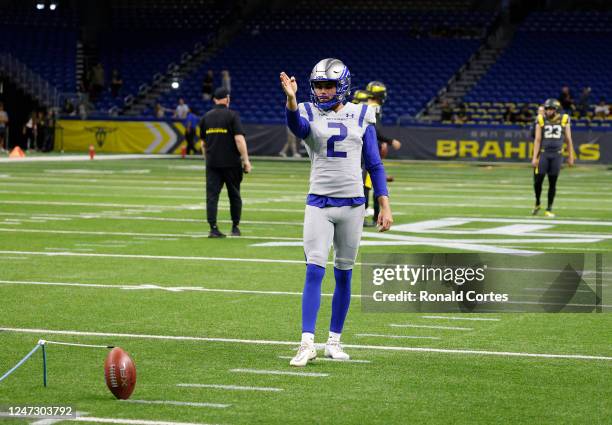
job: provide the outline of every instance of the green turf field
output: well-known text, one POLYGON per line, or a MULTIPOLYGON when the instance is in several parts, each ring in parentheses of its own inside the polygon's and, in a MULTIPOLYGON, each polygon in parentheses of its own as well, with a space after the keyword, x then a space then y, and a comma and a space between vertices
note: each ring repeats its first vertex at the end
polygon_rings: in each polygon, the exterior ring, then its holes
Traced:
MULTIPOLYGON (((43 388, 41 358, 39 352, 0 385, 0 404, 70 404, 94 422, 122 419, 205 424, 424 424, 612 424, 612 316, 608 314, 539 314, 439 315, 362 313, 358 296, 354 298, 342 339, 355 362, 333 362, 320 359, 302 369, 289 368, 288 357, 293 355, 300 335, 300 295, 304 278, 303 251, 300 245, 305 194, 308 186, 309 162, 254 161, 254 172, 243 180, 244 207, 241 238, 208 240, 204 206, 204 165, 199 160, 142 160, 0 164, 0 375, 14 365, 42 338, 56 341, 119 345, 132 354, 138 369, 138 383, 131 402, 116 401, 104 385, 103 363, 106 350, 49 345, 49 388, 43 388), (303 372, 314 376, 254 373, 258 371, 303 372), (145 404, 137 401, 196 403, 191 405, 145 404), (193 388, 177 384, 209 385, 193 388)), ((360 253, 489 252, 516 255, 550 252, 612 253, 612 170, 602 167, 579 167, 561 172, 553 220, 529 215, 533 205, 530 170, 524 165, 484 166, 451 163, 445 164, 388 162, 386 169, 396 180, 389 186, 396 227, 384 237, 368 229, 360 253)), ((333 276, 331 265, 324 281, 317 342, 325 342, 329 320, 333 276)), ((220 208, 220 230, 230 231, 228 202, 224 191, 220 208)), ((359 295, 360 269, 355 269, 352 292, 359 295)), ((612 263, 606 262, 603 269, 609 284, 612 263)))

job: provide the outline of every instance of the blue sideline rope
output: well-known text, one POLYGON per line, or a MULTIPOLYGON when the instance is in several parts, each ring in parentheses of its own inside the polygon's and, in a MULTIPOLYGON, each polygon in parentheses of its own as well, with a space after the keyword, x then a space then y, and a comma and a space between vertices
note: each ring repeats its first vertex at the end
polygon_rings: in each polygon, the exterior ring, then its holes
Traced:
POLYGON ((51 341, 39 340, 36 346, 22 359, 13 367, 3 375, 0 378, 0 383, 14 372, 21 366, 32 356, 40 349, 42 349, 43 371, 43 384, 46 388, 48 381, 47 366, 47 355, 45 346, 48 344, 53 344, 69 346, 74 346, 92 348, 100 348, 111 349, 115 347, 111 345, 97 345, 74 343, 51 341))
MULTIPOLYGON (((0 383, 15 371, 21 366, 34 354, 43 346, 42 344, 38 343, 29 353, 12 368, 8 371, 1 377, 0 378, 0 383)), ((45 376, 46 374, 46 365, 44 365, 45 371, 45 376)))

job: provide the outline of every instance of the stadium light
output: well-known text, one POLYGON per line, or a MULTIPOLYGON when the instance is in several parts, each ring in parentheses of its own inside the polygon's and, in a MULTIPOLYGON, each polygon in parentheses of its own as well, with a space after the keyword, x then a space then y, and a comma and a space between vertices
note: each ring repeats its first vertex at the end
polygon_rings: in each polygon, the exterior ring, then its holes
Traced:
POLYGON ((45 8, 45 4, 41 2, 38 2, 36 5, 37 10, 43 10, 45 8))
POLYGON ((176 80, 171 82, 171 88, 176 90, 177 89, 181 86, 180 85, 178 81, 176 80))
POLYGON ((49 8, 52 11, 56 10, 57 6, 57 3, 52 3, 54 2, 50 3, 49 8))

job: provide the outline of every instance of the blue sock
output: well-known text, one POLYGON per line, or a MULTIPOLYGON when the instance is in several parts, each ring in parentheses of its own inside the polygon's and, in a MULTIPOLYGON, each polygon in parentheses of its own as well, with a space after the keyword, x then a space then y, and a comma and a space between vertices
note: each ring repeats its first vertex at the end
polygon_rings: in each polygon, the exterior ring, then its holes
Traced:
POLYGON ((352 270, 341 270, 337 268, 334 268, 334 272, 336 284, 332 300, 332 311, 331 316, 330 331, 336 333, 342 333, 343 328, 350 304, 351 298, 351 288, 352 270))
POLYGON ((321 296, 321 285, 325 272, 325 268, 312 264, 307 264, 306 272, 306 276, 302 300, 302 333, 306 332, 314 334, 318 311, 320 306, 321 296))

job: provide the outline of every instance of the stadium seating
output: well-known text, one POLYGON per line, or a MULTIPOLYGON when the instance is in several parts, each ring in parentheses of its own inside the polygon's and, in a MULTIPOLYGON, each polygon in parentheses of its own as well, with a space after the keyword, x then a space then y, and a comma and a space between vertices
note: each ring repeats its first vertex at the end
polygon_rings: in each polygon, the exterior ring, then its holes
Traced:
POLYGON ((37 11, 27 2, 29 7, 9 8, 3 9, 0 15, 0 51, 9 53, 18 59, 61 91, 76 91, 76 58, 77 36, 77 19, 75 13, 69 10, 47 11, 37 11))
POLYGON ((220 71, 227 68, 230 72, 234 107, 240 111, 245 122, 260 123, 280 123, 284 122, 283 99, 278 80, 280 70, 296 75, 300 88, 298 94, 301 101, 308 99, 308 76, 313 65, 325 56, 342 58, 353 74, 353 89, 362 88, 371 80, 381 80, 387 84, 389 95, 384 111, 383 122, 393 125, 402 114, 415 115, 437 92, 480 45, 479 35, 460 31, 466 28, 485 28, 493 18, 493 14, 453 12, 425 12, 410 10, 383 10, 376 12, 353 9, 351 5, 339 12, 323 15, 314 7, 289 13, 280 11, 258 16, 223 50, 182 82, 180 89, 161 97, 160 102, 167 107, 174 107, 179 97, 185 98, 188 104, 200 111, 208 109, 211 103, 201 100, 201 83, 208 68, 215 71, 215 85, 220 85, 220 71), (447 38, 442 36, 444 30, 461 33, 464 38, 447 38), (339 24, 336 16, 343 16, 339 24), (339 25, 344 31, 336 30, 339 25))
POLYGON ((114 0, 111 4, 111 28, 101 35, 98 46, 100 59, 106 71, 107 86, 110 82, 112 70, 117 69, 122 76, 123 86, 118 98, 113 99, 109 90, 105 91, 96 103, 97 109, 106 110, 113 106, 121 106, 125 95, 136 95, 141 84, 150 84, 156 73, 165 74, 169 64, 179 62, 183 53, 191 53, 197 43, 206 42, 212 33, 218 30, 223 19, 227 16, 228 10, 224 7, 218 7, 213 0, 201 1, 187 0, 183 2, 124 0, 114 0))
MULTIPOLYGON (((536 13, 529 16, 519 28, 511 44, 487 73, 468 94, 464 99, 474 112, 468 112, 473 121, 487 124, 501 119, 500 115, 510 103, 529 104, 533 110, 547 98, 558 98, 562 86, 568 85, 572 91, 573 101, 578 102, 582 88, 587 86, 592 88, 591 101, 591 111, 596 103, 602 98, 610 102, 612 98, 612 77, 609 66, 612 61, 612 14, 588 12, 536 13)), ((584 118, 575 123, 606 126, 606 120, 588 120, 584 118)))

